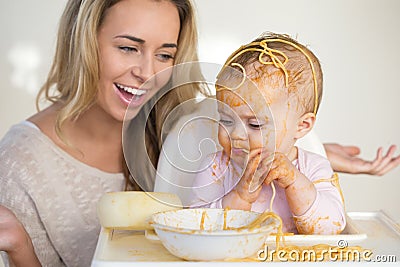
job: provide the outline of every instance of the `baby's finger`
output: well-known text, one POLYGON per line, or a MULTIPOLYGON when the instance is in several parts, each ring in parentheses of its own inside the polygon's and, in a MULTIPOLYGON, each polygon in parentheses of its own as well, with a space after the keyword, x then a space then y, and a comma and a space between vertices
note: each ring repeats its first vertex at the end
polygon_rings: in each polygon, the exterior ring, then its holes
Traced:
POLYGON ((267 176, 270 169, 270 165, 268 164, 263 164, 261 163, 255 172, 250 182, 249 187, 249 192, 253 192, 263 184, 266 177, 267 176))
POLYGON ((262 147, 260 148, 253 149, 248 152, 248 156, 249 158, 253 158, 257 156, 261 155, 262 149, 262 147))
POLYGON ((252 156, 252 158, 251 159, 249 155, 249 159, 245 167, 244 176, 243 176, 246 182, 249 183, 254 175, 254 174, 259 166, 261 160, 260 159, 260 154, 255 154, 250 156, 252 156))
POLYGON ((278 178, 279 178, 279 168, 275 167, 272 166, 268 173, 267 174, 264 180, 264 183, 265 185, 269 185, 272 181, 278 178))

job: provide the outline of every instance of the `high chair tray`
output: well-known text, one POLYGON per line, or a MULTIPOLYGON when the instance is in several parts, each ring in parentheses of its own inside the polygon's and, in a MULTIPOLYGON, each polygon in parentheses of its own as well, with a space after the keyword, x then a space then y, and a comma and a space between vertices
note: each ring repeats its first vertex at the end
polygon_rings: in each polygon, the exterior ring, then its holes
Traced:
MULTIPOLYGON (((131 231, 111 230, 103 228, 100 233, 95 253, 92 262, 92 267, 116 267, 139 266, 185 266, 189 265, 216 266, 231 266, 237 264, 241 262, 193 262, 185 261, 170 254, 163 246, 161 242, 148 240, 145 236, 143 231, 131 231)), ((384 255, 392 261, 397 260, 394 264, 398 265, 400 262, 400 227, 389 217, 382 211, 376 212, 348 212, 348 222, 345 231, 339 235, 301 235, 285 236, 285 242, 290 245, 304 245, 309 246, 323 243, 328 244, 335 245, 339 242, 344 242, 350 246, 361 246, 366 249, 372 249, 374 257, 384 255)), ((257 264, 272 264, 263 262, 246 262, 246 266, 251 266, 257 264)), ((366 263, 348 262, 341 262, 341 264, 364 264, 366 263)), ((269 237, 266 243, 273 242, 273 237, 269 237)), ((326 264, 334 264, 334 262, 323 263, 326 264)), ((291 263, 295 265, 300 263, 291 263)))

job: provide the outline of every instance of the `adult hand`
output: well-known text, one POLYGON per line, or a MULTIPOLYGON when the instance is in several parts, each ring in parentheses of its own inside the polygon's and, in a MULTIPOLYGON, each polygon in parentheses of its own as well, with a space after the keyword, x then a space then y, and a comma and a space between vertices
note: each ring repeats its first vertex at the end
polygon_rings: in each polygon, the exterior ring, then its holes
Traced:
POLYGON ((16 267, 21 266, 33 266, 31 267, 41 266, 41 265, 36 255, 30 238, 28 234, 23 226, 17 218, 12 211, 1 205, 0 206, 0 250, 7 252, 9 256, 9 258, 16 267))
POLYGON ((356 146, 344 146, 339 144, 333 143, 325 143, 324 146, 326 152, 329 160, 334 171, 355 174, 367 174, 381 176, 385 174, 396 167, 400 164, 400 155, 394 158, 394 154, 396 150, 396 146, 394 145, 390 146, 390 147, 385 155, 383 155, 383 149, 381 146, 377 151, 377 155, 374 160, 370 161, 357 157, 360 153, 360 149, 356 146))

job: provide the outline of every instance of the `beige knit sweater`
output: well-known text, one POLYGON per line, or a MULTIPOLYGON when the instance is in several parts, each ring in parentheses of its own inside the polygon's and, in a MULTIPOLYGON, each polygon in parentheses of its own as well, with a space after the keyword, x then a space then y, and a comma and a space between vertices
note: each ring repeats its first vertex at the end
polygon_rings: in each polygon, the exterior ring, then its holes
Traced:
POLYGON ((24 122, 12 127, 0 142, 0 204, 10 208, 23 224, 31 237, 37 254, 43 266, 58 267, 56 266, 83 267, 90 266, 100 228, 96 212, 96 206, 100 197, 106 192, 123 190, 124 178, 122 174, 113 174, 104 172, 84 164, 75 159, 55 145, 51 140, 32 124, 24 122))

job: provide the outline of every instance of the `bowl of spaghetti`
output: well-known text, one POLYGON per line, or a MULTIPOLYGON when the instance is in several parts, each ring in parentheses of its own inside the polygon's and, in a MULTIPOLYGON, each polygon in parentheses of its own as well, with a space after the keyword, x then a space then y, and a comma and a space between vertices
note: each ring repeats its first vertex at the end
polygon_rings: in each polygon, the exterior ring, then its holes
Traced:
POLYGON ((260 213, 250 211, 236 210, 199 208, 197 209, 184 209, 157 213, 152 216, 151 223, 155 232, 162 243, 167 250, 174 255, 185 260, 204 261, 209 261, 235 259, 241 259, 254 256, 262 248, 267 237, 272 233, 276 233, 280 223, 279 219, 275 216, 266 216, 259 222, 256 220, 260 218, 260 213))

